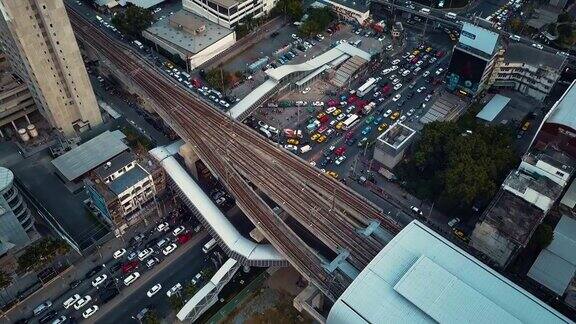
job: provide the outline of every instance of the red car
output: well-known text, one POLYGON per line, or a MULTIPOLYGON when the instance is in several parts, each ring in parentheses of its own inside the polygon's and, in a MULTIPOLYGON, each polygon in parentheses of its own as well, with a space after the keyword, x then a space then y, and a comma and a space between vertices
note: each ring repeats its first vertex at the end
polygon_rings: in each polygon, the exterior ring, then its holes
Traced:
POLYGON ((123 264, 121 268, 123 273, 126 274, 130 273, 138 267, 139 263, 139 261, 137 260, 133 260, 123 264))
POLYGON ((202 83, 199 79, 195 78, 191 81, 192 85, 196 88, 200 88, 202 87, 202 83))
POLYGON ((340 146, 342 147, 338 147, 335 151, 335 153, 337 156, 341 156, 345 153, 346 149, 344 146, 340 146))
POLYGON ((330 119, 329 119, 328 115, 325 115, 320 118, 319 117, 319 121, 322 123, 326 123, 329 122, 330 119))
POLYGON ((317 132, 321 134, 325 132, 328 128, 326 125, 324 125, 320 127, 317 131, 317 132))
POLYGON ((436 54, 435 56, 438 58, 442 58, 444 56, 445 52, 441 50, 439 50, 436 54))
POLYGON ((187 242, 191 239, 193 233, 187 232, 185 233, 180 234, 177 238, 178 243, 181 245, 187 242))
POLYGON ((327 105, 330 107, 334 107, 339 105, 339 101, 338 101, 335 99, 330 99, 329 101, 328 99, 327 105))
POLYGON ((350 95, 348 98, 347 102, 350 104, 352 104, 358 100, 359 98, 355 95, 350 95))

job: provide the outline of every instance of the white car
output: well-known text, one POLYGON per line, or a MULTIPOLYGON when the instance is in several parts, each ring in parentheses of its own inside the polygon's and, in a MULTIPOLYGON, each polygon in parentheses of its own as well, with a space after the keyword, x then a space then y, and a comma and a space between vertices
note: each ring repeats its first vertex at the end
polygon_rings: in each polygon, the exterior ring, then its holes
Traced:
POLYGON ((421 87, 416 90, 419 94, 420 93, 425 90, 426 90, 426 87, 424 86, 421 87))
POLYGON ((392 113, 392 109, 391 111, 390 109, 386 111, 383 115, 384 119, 385 118, 389 117, 392 113))
POLYGON ((410 208, 412 212, 418 215, 423 216, 423 213, 418 207, 412 206, 410 208))
POLYGON ((541 44, 533 43, 532 46, 540 50, 543 50, 543 46, 541 44))
POLYGON ((401 122, 405 121, 407 117, 405 116, 407 115, 402 115, 399 119, 400 123, 401 122))
POLYGON ((415 111, 415 109, 413 108, 411 109, 407 112, 407 116, 409 117, 413 115, 415 111))
POLYGON ((171 245, 166 246, 163 250, 163 254, 166 256, 167 256, 174 251, 177 247, 178 246, 174 243, 169 244, 171 245))
POLYGON ((159 224, 156 229, 159 232, 165 231, 163 232, 165 232, 169 230, 169 224, 166 222, 159 224))
POLYGON ((81 309, 83 307, 92 300, 91 296, 87 295, 82 298, 81 298, 74 304, 74 308, 77 310, 81 309))
POLYGON ((334 112, 337 108, 335 107, 330 107, 328 108, 327 108, 325 112, 327 113, 325 114, 330 114, 334 112))
POLYGON ((175 285, 167 291, 166 295, 169 297, 173 296, 175 294, 181 290, 182 289, 182 285, 179 283, 178 283, 175 285))
POLYGON ((145 260, 147 258, 153 254, 154 250, 152 248, 148 248, 138 253, 138 259, 141 261, 145 260))
POLYGON ((308 94, 306 93, 310 92, 311 89, 308 87, 306 88, 302 91, 302 94, 308 94))
POLYGON ((50 323, 52 324, 61 324, 65 322, 68 318, 65 316, 63 315, 55 319, 50 323))
POLYGON ((127 287, 128 286, 131 284, 140 277, 140 276, 139 272, 134 272, 124 279, 124 283, 127 287))
POLYGON ((107 279, 107 275, 105 274, 103 274, 97 277, 92 281, 92 285, 93 287, 97 287, 101 284, 107 279))
POLYGON ((425 71, 422 75, 422 77, 426 77, 430 75, 430 71, 425 71))
POLYGON ((396 78, 392 80, 392 84, 395 85, 399 83, 401 81, 397 78, 396 78))
POLYGON ((390 67, 390 70, 393 71, 398 69, 398 66, 396 65, 394 65, 390 67))
POLYGON ((383 74, 381 75, 386 75, 394 70, 390 69, 389 67, 388 69, 384 69, 381 73, 383 74))
POLYGON ((185 231, 185 227, 184 226, 181 226, 177 227, 177 228, 172 231, 174 232, 172 232, 174 236, 177 236, 185 231))
POLYGON ((293 145, 288 144, 284 145, 284 148, 289 151, 296 152, 298 151, 298 147, 294 145, 293 145))
POLYGON ((400 63, 400 59, 396 59, 392 61, 391 64, 394 65, 398 65, 400 63))
POLYGON ((403 71, 401 75, 404 76, 406 76, 411 73, 411 70, 407 69, 408 70, 403 71))
POLYGON ((401 97, 401 95, 400 94, 396 94, 393 98, 393 101, 398 101, 401 97))
POLYGON ((321 107, 325 105, 326 104, 322 101, 314 101, 313 103, 312 101, 312 106, 321 107))
POLYGON ((398 90, 403 86, 401 85, 403 84, 399 83, 394 86, 394 90, 398 90))
POLYGON ((36 307, 33 311, 34 316, 36 316, 40 314, 50 307, 52 307, 52 302, 48 300, 41 304, 36 307))
POLYGON ((88 308, 84 311, 82 315, 84 318, 88 318, 98 311, 99 307, 96 305, 92 305, 92 306, 88 308))
POLYGON ((341 114, 337 116, 336 119, 337 121, 341 121, 347 117, 349 117, 345 114, 341 114))
POLYGON ((436 75, 440 75, 444 70, 443 68, 439 68, 435 73, 436 75))
POLYGON ((122 248, 124 249, 120 249, 114 252, 113 257, 115 259, 117 259, 121 257, 126 253, 126 249, 122 248))
POLYGON ((451 219, 448 223, 449 227, 451 227, 451 228, 455 226, 456 224, 460 222, 460 219, 458 218, 455 218, 451 219))
POLYGON ((423 99, 427 102, 433 97, 431 96, 433 95, 429 94, 423 99))
POLYGON ((147 296, 151 298, 152 297, 161 290, 162 287, 161 284, 157 284, 155 285, 147 291, 147 296))
POLYGON ((69 298, 65 301, 63 302, 63 306, 66 310, 67 309, 78 301, 81 297, 79 294, 75 294, 69 298))
POLYGON ((343 155, 339 157, 338 157, 335 162, 336 165, 340 165, 346 158, 347 157, 343 155))

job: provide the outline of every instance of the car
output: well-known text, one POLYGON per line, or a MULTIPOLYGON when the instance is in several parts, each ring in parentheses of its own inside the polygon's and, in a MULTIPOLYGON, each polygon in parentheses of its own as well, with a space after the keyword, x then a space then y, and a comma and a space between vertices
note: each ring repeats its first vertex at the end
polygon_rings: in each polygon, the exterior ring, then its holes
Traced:
POLYGON ((416 92, 420 93, 426 89, 426 87, 424 86, 421 87, 416 90, 416 92))
POLYGON ((391 111, 390 109, 386 111, 383 115, 383 117, 387 118, 388 117, 392 114, 392 109, 391 111))
POLYGON ((85 296, 74 303, 74 308, 77 310, 81 309, 83 307, 89 303, 92 299, 90 295, 87 295, 85 296))
POLYGON ((339 114, 336 118, 337 121, 341 121, 347 117, 347 115, 345 114, 339 114))
POLYGON ((306 93, 310 92, 311 89, 308 87, 306 88, 302 91, 302 94, 308 94, 306 93))
POLYGON ((294 145, 291 145, 287 144, 289 145, 284 145, 284 148, 289 151, 293 152, 297 152, 298 151, 298 147, 294 145))
POLYGON ((409 117, 413 115, 415 111, 415 109, 413 108, 411 109, 407 112, 407 116, 409 117))
POLYGON ((336 130, 341 130, 343 128, 344 124, 343 122, 338 122, 335 127, 336 130))
POLYGON ((346 148, 347 147, 342 146, 338 147, 338 148, 334 150, 334 153, 338 156, 340 156, 344 154, 346 150, 346 148))
POLYGON ((289 140, 288 138, 286 142, 289 144, 296 145, 300 144, 299 143, 299 140, 291 138, 289 138, 289 140))
POLYGON ((342 110, 340 109, 336 109, 336 110, 332 112, 333 117, 334 116, 337 116, 341 114, 342 112, 342 110))
POLYGON ((372 123, 375 118, 376 117, 372 115, 372 116, 367 117, 365 121, 365 124, 370 125, 368 124, 372 124, 372 123))
POLYGON ((170 297, 176 294, 182 289, 182 285, 179 283, 176 284, 166 292, 167 297, 170 297))
POLYGON ((392 84, 395 85, 399 83, 400 81, 400 79, 396 78, 392 80, 392 84))
POLYGON ((399 120, 401 122, 405 121, 407 119, 406 115, 402 115, 399 120))
POLYGON ((383 116, 379 116, 375 118, 373 124, 376 125, 380 124, 382 121, 384 117, 383 116))
POLYGON ((92 277, 97 274, 97 273, 103 269, 102 265, 98 265, 94 267, 91 270, 86 273, 85 278, 88 279, 92 277))
POLYGON ((87 319, 88 318, 97 312, 99 308, 97 305, 93 305, 88 308, 82 313, 83 318, 87 319))
POLYGON ((64 315, 60 316, 52 321, 51 324, 62 324, 66 322, 68 318, 64 315))
POLYGON ((337 108, 333 106, 328 108, 327 108, 325 112, 326 114, 330 114, 334 112, 337 108))
POLYGON ((147 295, 150 299, 152 297, 161 290, 162 287, 161 284, 158 283, 152 287, 147 291, 147 295))
POLYGON ((178 246, 174 243, 171 243, 171 244, 165 247, 162 252, 166 256, 173 252, 177 247, 178 246))
POLYGON ((316 141, 321 135, 317 133, 316 133, 312 135, 311 138, 312 141, 316 141))
POLYGON ((334 171, 327 171, 326 174, 331 177, 337 179, 339 175, 334 171))
POLYGON ((403 84, 399 83, 394 86, 394 90, 398 90, 403 86, 401 85, 403 84))
POLYGON ((324 143, 322 142, 326 141, 327 137, 328 136, 322 135, 317 139, 318 144, 319 143, 324 143))
POLYGON ((393 101, 395 102, 397 101, 401 98, 401 94, 397 94, 393 97, 393 101))
POLYGON ((430 75, 430 71, 425 71, 422 75, 422 77, 428 77, 430 75))
POLYGON ((97 288, 100 285, 109 277, 105 274, 103 274, 95 278, 92 282, 92 286, 97 288))
POLYGON ((46 301, 40 304, 34 308, 33 312, 34 316, 36 316, 42 313, 51 307, 52 307, 52 302, 49 300, 46 301))
POLYGON ((371 126, 368 126, 364 128, 361 133, 363 135, 367 135, 371 132, 372 128, 371 126))
POLYGON ((400 117, 400 112, 397 111, 393 113, 390 117, 391 120, 395 120, 398 119, 399 115, 400 117))
POLYGON ((424 99, 424 101, 428 102, 432 97, 431 93, 430 95, 429 93, 424 99))
POLYGON ((382 124, 378 127, 378 131, 381 132, 382 132, 388 128, 388 125, 385 123, 382 124))
POLYGON ((74 295, 70 297, 66 300, 63 302, 63 306, 66 310, 67 309, 78 301, 81 297, 79 294, 74 294, 74 295))
POLYGON ((173 236, 177 236, 185 231, 185 227, 184 226, 181 226, 177 227, 177 228, 173 230, 173 233, 172 231, 173 236))
POLYGON ((438 69, 435 73, 436 75, 440 75, 444 70, 443 68, 438 68, 438 69))
POLYGON ((312 106, 319 107, 321 107, 325 105, 326 104, 322 101, 314 101, 313 103, 312 101, 312 106))
POLYGON ((137 260, 133 260, 123 264, 121 267, 123 273, 125 274, 129 273, 137 268, 139 264, 139 261, 137 260))
POLYGON ((124 283, 127 287, 128 286, 138 279, 140 277, 140 273, 139 272, 135 272, 131 274, 124 279, 124 283))
POLYGON ((540 44, 534 43, 533 42, 532 47, 534 47, 540 50, 543 50, 543 46, 540 44))
POLYGON ((115 259, 117 259, 121 257, 126 253, 126 249, 122 248, 123 249, 120 249, 114 252, 113 257, 115 259))
POLYGON ((337 165, 339 165, 347 158, 345 157, 347 156, 343 155, 339 157, 335 160, 335 164, 337 165))
POLYGON ((145 260, 147 258, 152 255, 154 251, 153 248, 146 248, 138 253, 138 259, 141 261, 145 260))
POLYGON ((57 316, 57 312, 56 310, 52 310, 46 313, 39 319, 39 323, 42 324, 46 323, 50 321, 56 317, 57 316))
POLYGON ((423 216, 423 212, 417 207, 415 206, 411 206, 410 209, 414 214, 421 216, 423 216))
POLYGON ((152 268, 155 264, 159 263, 159 259, 154 257, 155 258, 150 258, 146 261, 146 265, 148 268, 152 268))
POLYGON ((452 228, 453 227, 458 223, 460 222, 460 219, 458 218, 454 218, 452 219, 448 222, 448 226, 452 228))
POLYGON ((164 222, 160 224, 156 227, 156 230, 159 232, 165 232, 169 230, 169 224, 166 222, 164 222))
POLYGON ((530 127, 531 123, 527 121, 522 125, 522 128, 520 128, 524 131, 527 131, 530 127))
POLYGON ((134 260, 138 255, 138 253, 134 251, 133 251, 129 253, 127 257, 127 260, 130 261, 134 260))

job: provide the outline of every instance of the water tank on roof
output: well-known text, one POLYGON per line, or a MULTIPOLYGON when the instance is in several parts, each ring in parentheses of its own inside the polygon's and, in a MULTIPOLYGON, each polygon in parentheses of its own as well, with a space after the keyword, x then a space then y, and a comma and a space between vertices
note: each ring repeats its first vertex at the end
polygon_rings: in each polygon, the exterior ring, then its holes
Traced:
POLYGON ((27 126, 27 130, 30 137, 34 138, 38 136, 38 132, 34 124, 31 124, 27 126))
POLYGON ((27 132, 26 129, 22 128, 18 130, 18 134, 20 135, 21 140, 25 142, 29 141, 30 137, 27 132))

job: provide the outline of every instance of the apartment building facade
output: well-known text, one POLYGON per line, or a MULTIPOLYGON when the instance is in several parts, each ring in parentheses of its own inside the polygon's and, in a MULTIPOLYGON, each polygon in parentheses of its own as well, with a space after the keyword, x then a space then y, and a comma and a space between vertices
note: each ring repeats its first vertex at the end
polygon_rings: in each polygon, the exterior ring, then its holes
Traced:
POLYGON ((62 0, 0 0, 0 40, 14 71, 27 85, 41 114, 49 121, 51 125, 66 136, 71 136, 102 123, 102 118, 77 44, 62 0))
POLYGON ((243 19, 249 17, 257 18, 269 12, 274 6, 276 2, 275 0, 248 0, 244 1, 238 0, 182 0, 182 7, 224 27, 232 29, 243 19))

